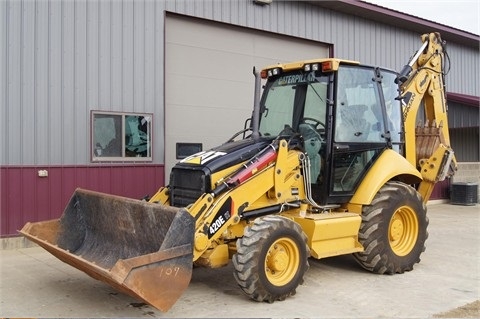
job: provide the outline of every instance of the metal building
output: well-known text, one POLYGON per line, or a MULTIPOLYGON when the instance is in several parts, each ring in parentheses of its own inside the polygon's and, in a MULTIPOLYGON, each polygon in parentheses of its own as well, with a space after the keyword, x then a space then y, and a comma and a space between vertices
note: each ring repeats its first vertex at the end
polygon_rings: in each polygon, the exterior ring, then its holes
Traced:
MULTIPOLYGON (((253 68, 284 61, 334 56, 399 70, 419 46, 421 34, 439 30, 447 43, 452 66, 447 78, 447 89, 451 112, 452 143, 460 162, 479 163, 479 36, 364 2, 349 0, 332 1, 180 0, 153 1, 149 0, 96 1, 40 0, 0 0, 0 175, 0 238, 15 235, 25 222, 59 217, 75 188, 80 187, 135 198, 154 193, 168 178, 169 171, 177 159, 197 149, 207 149, 224 141, 241 128, 250 114, 253 101, 253 68)), ((441 192, 436 197, 447 196, 441 192)))

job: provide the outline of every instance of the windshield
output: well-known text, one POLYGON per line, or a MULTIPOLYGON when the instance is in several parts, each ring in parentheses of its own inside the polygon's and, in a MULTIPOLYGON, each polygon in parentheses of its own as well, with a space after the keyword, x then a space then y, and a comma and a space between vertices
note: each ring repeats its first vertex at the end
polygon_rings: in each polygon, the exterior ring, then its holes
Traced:
POLYGON ((325 129, 326 101, 327 101, 327 76, 322 75, 317 71, 306 72, 304 71, 293 71, 295 72, 284 73, 274 79, 267 82, 262 96, 261 105, 260 133, 264 136, 277 136, 286 127, 290 127, 297 131, 300 123, 307 123, 319 130, 325 129))

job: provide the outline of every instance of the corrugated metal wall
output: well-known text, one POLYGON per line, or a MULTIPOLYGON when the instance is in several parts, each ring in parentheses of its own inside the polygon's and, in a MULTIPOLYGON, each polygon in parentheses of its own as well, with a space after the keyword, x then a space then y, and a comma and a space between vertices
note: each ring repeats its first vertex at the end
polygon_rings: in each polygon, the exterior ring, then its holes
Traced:
POLYGON ((480 130, 478 126, 476 127, 470 127, 464 128, 450 129, 451 145, 454 150, 457 161, 462 162, 480 162, 480 140, 479 138, 480 130))
POLYGON ((450 71, 446 77, 446 91, 475 96, 480 96, 480 70, 479 45, 475 48, 460 46, 454 43, 447 43, 447 51, 450 57, 451 67, 450 71))
MULTIPOLYGON (((89 137, 90 132, 89 113, 91 109, 137 112, 153 112, 161 109, 163 97, 163 58, 161 53, 163 46, 161 20, 159 26, 157 16, 163 16, 163 11, 155 12, 155 2, 119 1, 14 1, 0 1, 1 28, 0 35, 3 51, 1 68, 2 86, 2 101, 6 106, 6 110, 2 110, 2 136, 4 145, 1 159, 1 163, 13 165, 52 164, 87 164, 90 158, 89 137)), ((156 134, 162 142, 162 112, 156 112, 156 134)), ((160 162, 164 156, 158 144, 155 157, 160 162)))
MULTIPOLYGON (((309 2, 293 1, 273 1, 272 5, 258 6, 251 0, 169 0, 165 1, 141 0, 106 0, 96 1, 76 0, 0 0, 0 103, 1 225, 0 236, 14 234, 28 218, 43 219, 60 215, 61 211, 45 211, 62 207, 77 177, 81 177, 82 185, 104 191, 114 190, 128 196, 137 196, 144 191, 135 187, 153 192, 157 186, 138 183, 138 179, 163 178, 164 144, 164 28, 166 11, 333 44, 336 57, 358 60, 366 64, 376 64, 399 70, 420 44, 419 35, 396 27, 322 8, 309 2), (104 165, 98 174, 99 165, 90 163, 90 110, 104 110, 153 113, 154 143, 153 163, 138 165, 125 163, 123 167, 129 171, 119 180, 108 179, 112 172, 122 168, 121 164, 114 170, 104 165), (42 179, 37 176, 37 169, 48 168, 54 178, 42 179), (110 184, 96 183, 98 176, 110 180, 110 184), (119 185, 129 185, 130 189, 114 188, 119 185), (63 167, 69 167, 68 174, 62 173, 63 167)), ((478 76, 479 63, 478 50, 449 43, 449 50, 452 61, 452 70, 447 81, 447 91, 479 96, 478 76)))
POLYGON ((479 114, 480 116, 480 107, 475 107, 463 105, 459 103, 453 102, 449 102, 448 105, 449 109, 449 113, 448 124, 450 129, 455 128, 479 127, 480 121, 479 114))
MULTIPOLYGON (((289 1, 274 1, 271 5, 257 6, 251 0, 173 1, 78 1, 12 0, 0 2, 0 43, 2 43, 0 73, 1 100, 3 105, 1 113, 1 163, 9 165, 53 165, 88 164, 90 159, 89 142, 89 113, 91 109, 154 113, 154 163, 163 163, 163 40, 165 10, 334 44, 336 56, 399 69, 419 46, 419 35, 372 21, 324 9, 308 3, 289 1)), ((452 70, 447 83, 450 91, 478 96, 478 51, 451 44, 452 70)))
POLYGON ((468 106, 453 102, 449 102, 449 114, 448 123, 450 131, 451 145, 454 150, 458 162, 476 162, 480 161, 480 138, 479 134, 480 112, 480 107, 468 106))
POLYGON ((91 190, 140 199, 147 195, 153 195, 152 191, 156 190, 164 180, 163 169, 155 165, 140 165, 129 167, 115 165, 95 166, 45 166, 41 168, 48 171, 48 178, 37 178, 37 167, 26 166, 8 167, 0 167, 0 187, 2 191, 0 203, 0 237, 7 235, 15 235, 27 221, 35 221, 59 218, 76 188, 80 187, 91 190), (144 190, 150 190, 149 194, 144 190))

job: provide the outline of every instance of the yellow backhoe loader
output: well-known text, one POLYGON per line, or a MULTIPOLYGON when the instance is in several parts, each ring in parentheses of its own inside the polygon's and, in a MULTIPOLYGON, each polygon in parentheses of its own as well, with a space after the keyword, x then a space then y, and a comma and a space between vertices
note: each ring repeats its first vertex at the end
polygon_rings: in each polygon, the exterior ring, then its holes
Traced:
POLYGON ((374 273, 393 274, 412 270, 425 248, 428 222, 426 204, 436 183, 452 175, 457 167, 449 139, 444 83, 445 67, 448 61, 444 43, 438 33, 422 35, 422 45, 399 74, 383 68, 361 65, 357 62, 330 58, 273 65, 258 72, 254 69, 255 93, 253 113, 243 129, 221 146, 187 157, 173 167, 168 186, 160 188, 148 201, 137 200, 77 189, 60 219, 26 224, 20 232, 63 261, 163 311, 168 311, 188 286, 194 265, 215 268, 225 266, 232 260, 235 280, 246 295, 257 301, 273 302, 293 295, 309 267, 308 260, 351 253, 362 267, 374 273), (265 86, 260 97, 262 79, 265 86))

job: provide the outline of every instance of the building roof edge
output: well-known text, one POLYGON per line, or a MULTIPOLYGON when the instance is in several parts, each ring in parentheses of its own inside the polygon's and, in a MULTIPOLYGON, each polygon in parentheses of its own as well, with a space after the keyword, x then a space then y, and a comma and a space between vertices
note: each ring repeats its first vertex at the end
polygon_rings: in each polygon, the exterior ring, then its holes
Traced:
POLYGON ((463 104, 480 108, 480 97, 457 93, 449 92, 447 92, 446 95, 448 101, 455 102, 463 104))
POLYGON ((419 17, 360 0, 336 0, 334 1, 306 1, 312 4, 318 6, 328 9, 353 15, 394 26, 399 27, 422 34, 433 32, 440 32, 444 40, 464 45, 478 49, 480 41, 480 36, 469 32, 458 29, 432 21, 419 17))

